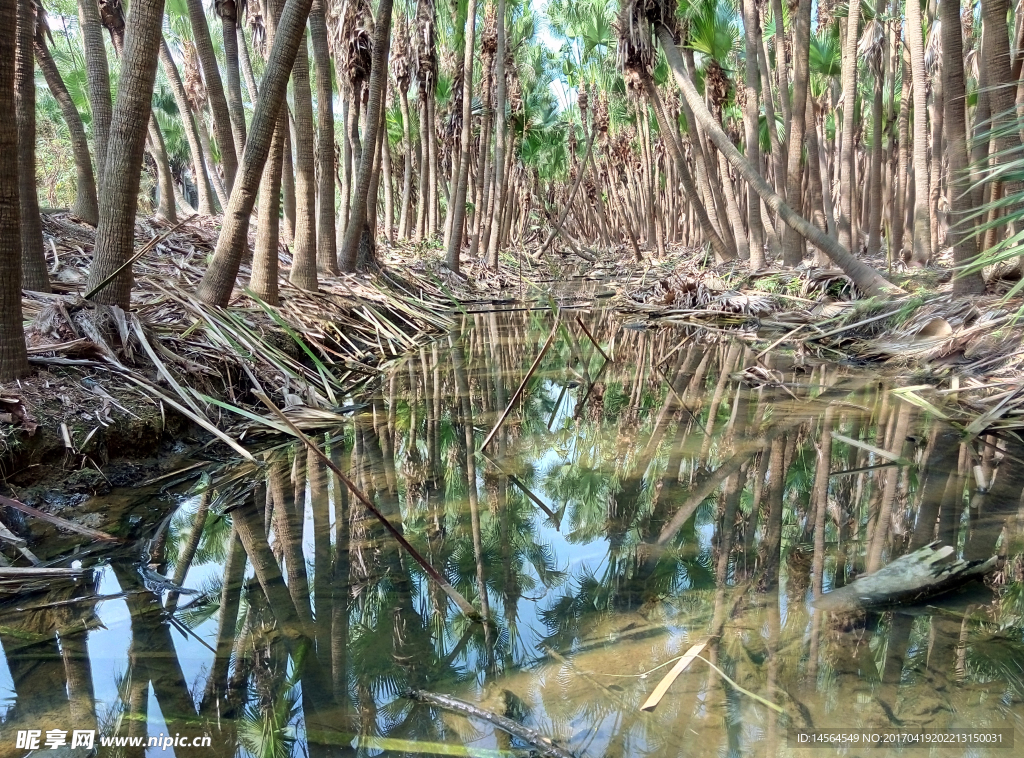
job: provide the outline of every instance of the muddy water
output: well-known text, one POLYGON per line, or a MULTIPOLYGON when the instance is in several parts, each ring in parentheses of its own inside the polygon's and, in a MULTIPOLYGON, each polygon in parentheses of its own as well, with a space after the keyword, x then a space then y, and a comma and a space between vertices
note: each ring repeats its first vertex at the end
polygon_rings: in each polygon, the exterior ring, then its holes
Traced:
POLYGON ((461 330, 409 357, 358 398, 352 424, 319 437, 336 463, 424 558, 488 620, 472 623, 337 478, 302 448, 280 445, 259 450, 260 466, 238 461, 205 465, 88 507, 117 514, 124 543, 112 548, 66 537, 47 541, 54 565, 90 569, 15 593, 0 586, 0 756, 26 755, 17 732, 40 729, 40 754, 86 755, 88 750, 46 749, 47 730, 81 730, 139 745, 97 748, 102 756, 528 755, 534 747, 481 719, 417 703, 404 696, 410 688, 447 694, 525 725, 577 756, 896 755, 897 748, 800 746, 798 732, 833 729, 860 735, 935 730, 960 742, 905 747, 925 756, 1010 756, 1024 751, 1024 518, 1020 510, 1024 447, 1013 435, 990 436, 963 446, 958 432, 893 390, 918 382, 796 355, 757 356, 748 346, 708 332, 637 330, 606 312, 564 312, 546 354, 496 433, 489 435, 553 331, 548 311, 467 315, 461 330), (896 607, 816 612, 814 599, 935 540, 952 545, 967 559, 1008 556, 985 585, 896 607), (639 709, 681 655, 699 642, 707 644, 649 712, 639 709), (179 743, 165 748, 141 743, 169 735, 179 743), (157 516, 173 507, 166 529, 157 516))

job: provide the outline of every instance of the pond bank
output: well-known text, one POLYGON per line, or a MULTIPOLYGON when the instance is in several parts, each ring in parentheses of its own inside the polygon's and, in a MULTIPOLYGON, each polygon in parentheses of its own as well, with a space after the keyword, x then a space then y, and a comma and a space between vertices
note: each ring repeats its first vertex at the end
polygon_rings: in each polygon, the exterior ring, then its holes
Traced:
MULTIPOLYGON (((912 372, 922 383, 910 396, 966 426, 984 415, 988 422, 1019 423, 1024 415, 1020 376, 1022 332, 1013 320, 1020 300, 1006 303, 997 295, 961 302, 940 291, 930 298, 911 295, 899 301, 854 300, 853 286, 841 272, 827 269, 749 272, 740 264, 709 266, 702 250, 677 249, 664 259, 637 264, 624 250, 592 265, 572 256, 538 262, 521 250, 503 255, 498 271, 465 260, 461 276, 444 267, 440 251, 417 246, 382 246, 376 273, 322 277, 318 294, 289 286, 285 250, 280 307, 271 307, 238 288, 229 309, 208 308, 191 297, 216 240, 215 219, 201 219, 169 229, 150 219, 137 224, 137 243, 153 249, 135 265, 137 283, 132 313, 95 308, 81 298, 95 233, 92 229, 57 213, 43 218, 53 260, 54 296, 27 292, 24 302, 31 359, 38 371, 0 396, 0 468, 12 496, 34 497, 25 487, 85 489, 94 495, 129 477, 160 472, 157 460, 212 444, 225 453, 263 433, 281 430, 251 392, 262 390, 304 430, 335 425, 349 414, 344 399, 396 359, 451 328, 454 315, 520 307, 548 310, 552 291, 576 294, 558 305, 589 303, 606 296, 612 309, 647 327, 697 326, 710 332, 722 331, 756 348, 754 361, 742 371, 764 372, 763 355, 772 350, 826 359, 876 362, 889 372, 912 372)), ((932 287, 950 275, 946 269, 901 273, 900 285, 912 291, 914 282, 932 287)))

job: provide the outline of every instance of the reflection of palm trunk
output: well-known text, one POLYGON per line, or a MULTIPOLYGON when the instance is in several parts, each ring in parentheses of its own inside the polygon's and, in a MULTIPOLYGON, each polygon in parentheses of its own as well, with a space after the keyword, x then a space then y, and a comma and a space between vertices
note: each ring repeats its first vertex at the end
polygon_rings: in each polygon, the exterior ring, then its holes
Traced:
MULTIPOLYGON (((199 503, 187 541, 177 557, 172 581, 175 585, 182 586, 197 551, 207 519, 210 497, 209 488, 200 495, 199 503)), ((168 611, 173 613, 176 608, 179 595, 177 591, 172 590, 168 593, 165 603, 165 607, 168 611)))
MULTIPOLYGON (((139 573, 126 565, 114 563, 112 567, 122 590, 126 592, 126 601, 131 617, 131 642, 128 655, 129 659, 130 683, 128 702, 131 715, 128 730, 128 737, 145 737, 147 729, 147 715, 150 684, 170 734, 180 733, 191 738, 199 735, 196 708, 182 670, 158 594, 145 591, 139 573)), ((199 751, 186 748, 176 748, 181 756, 198 755, 199 751)), ((145 751, 143 747, 137 754, 141 758, 145 751)), ((230 729, 229 725, 222 721, 222 728, 230 729)))
POLYGON ((779 566, 786 471, 785 470, 785 454, 787 443, 787 436, 781 436, 772 443, 770 455, 768 477, 768 517, 764 541, 764 568, 767 581, 772 585, 777 579, 779 566))
MULTIPOLYGON (((344 715, 347 705, 347 655, 350 599, 351 595, 350 584, 349 522, 351 515, 348 489, 332 474, 332 488, 335 495, 335 549, 331 574, 334 592, 331 611, 331 664, 332 686, 335 698, 344 715)), ((335 457, 340 467, 344 470, 345 462, 340 455, 335 457)))
POLYGON ((312 519, 313 555, 314 561, 313 589, 315 601, 315 630, 318 658, 327 671, 327 678, 331 679, 330 673, 331 659, 329 652, 330 648, 330 628, 332 592, 330 578, 331 568, 330 519, 328 498, 325 483, 323 466, 311 450, 307 455, 307 476, 309 484, 312 519))
POLYGON ((231 511, 234 526, 265 595, 271 610, 286 637, 292 640, 298 639, 304 633, 289 590, 284 583, 280 568, 271 551, 263 525, 262 513, 257 511, 256 504, 250 499, 246 499, 239 507, 231 511))
MULTIPOLYGON (((896 495, 896 491, 900 478, 900 469, 894 469, 889 472, 882 495, 877 518, 866 558, 866 572, 872 573, 882 567, 882 553, 890 532, 893 505, 896 495)), ((891 445, 892 453, 901 457, 913 414, 911 405, 905 403, 899 410, 891 445)))
MULTIPOLYGON (((275 517, 274 524, 285 555, 285 569, 289 593, 301 624, 307 632, 313 629, 313 622, 309 596, 309 588, 302 548, 302 520, 300 515, 304 510, 304 497, 300 500, 287 497, 285 484, 286 480, 286 464, 280 459, 272 464, 269 472, 270 486, 273 492, 275 517)), ((295 466, 296 480, 301 479, 304 486, 304 476, 299 476, 300 467, 295 466)), ((295 492, 304 494, 304 487, 296 486, 295 492)))
POLYGON ((224 573, 222 586, 215 658, 207 682, 200 710, 206 712, 212 705, 213 701, 218 700, 227 688, 227 678, 235 639, 240 597, 246 563, 246 555, 242 544, 233 528, 229 538, 228 552, 224 567, 224 573))
MULTIPOLYGON (((480 598, 482 616, 486 621, 490 617, 483 563, 482 535, 478 504, 475 463, 475 443, 472 408, 468 379, 465 372, 465 360, 461 342, 454 338, 451 343, 453 358, 453 369, 461 407, 462 420, 465 436, 467 489, 469 502, 473 545, 476 568, 477 587, 480 598)), ((485 634, 488 629, 485 625, 485 634)))

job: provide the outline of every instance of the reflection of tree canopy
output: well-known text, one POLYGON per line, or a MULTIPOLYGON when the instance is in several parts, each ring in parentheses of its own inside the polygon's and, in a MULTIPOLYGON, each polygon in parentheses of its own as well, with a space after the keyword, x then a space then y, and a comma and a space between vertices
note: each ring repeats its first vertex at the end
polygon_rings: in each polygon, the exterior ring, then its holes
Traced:
MULTIPOLYGON (((721 734, 709 743, 736 753, 774 754, 786 724, 701 664, 687 671, 653 715, 636 710, 661 673, 635 676, 670 660, 695 639, 712 636, 706 655, 739 685, 781 705, 791 723, 876 727, 900 721, 931 727, 972 724, 984 698, 996 699, 996 721, 1012 713, 1024 691, 1018 663, 1024 653, 1024 563, 1017 509, 1024 455, 1013 437, 991 434, 967 443, 923 409, 850 370, 771 358, 759 375, 747 347, 696 335, 681 349, 679 332, 622 330, 608 313, 587 314, 585 323, 615 360, 609 366, 568 318, 513 410, 485 450, 479 450, 552 329, 550 312, 475 317, 460 334, 415 353, 358 400, 361 406, 352 423, 325 439, 332 457, 425 558, 490 619, 480 626, 457 614, 448 599, 346 489, 301 448, 286 443, 260 452, 265 463, 213 467, 180 498, 182 505, 162 535, 149 526, 132 536, 150 544, 155 568, 201 594, 181 596, 144 582, 132 555, 110 557, 131 614, 129 669, 121 673, 122 698, 101 711, 124 734, 144 728, 150 691, 171 729, 213 729, 223 754, 284 755, 334 748, 376 755, 375 745, 474 744, 490 732, 481 724, 439 714, 400 696, 408 687, 463 694, 563 739, 586 732, 573 746, 610 754, 677 754, 690 731, 721 734), (911 617, 887 612, 824 616, 807 605, 812 596, 937 538, 949 540, 970 558, 1001 550, 1008 560, 994 577, 999 603, 983 602, 911 617), (216 650, 197 687, 185 682, 171 632, 216 650), (992 488, 973 493, 971 469, 978 464, 992 488)), ((8 623, 0 632, 18 698, 3 724, 22 724, 44 695, 33 677, 67 693, 58 706, 94 714, 81 616, 47 609, 8 623), (48 660, 45 678, 23 661, 48 660)), ((90 598, 90 590, 79 588, 59 599, 90 598)))

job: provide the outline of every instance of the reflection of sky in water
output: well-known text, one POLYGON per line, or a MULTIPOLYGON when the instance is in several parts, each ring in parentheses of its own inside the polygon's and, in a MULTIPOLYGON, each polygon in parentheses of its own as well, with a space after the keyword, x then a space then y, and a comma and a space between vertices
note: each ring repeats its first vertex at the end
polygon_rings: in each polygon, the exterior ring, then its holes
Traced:
MULTIPOLYGON (((475 637, 454 665, 477 675, 468 685, 441 681, 438 688, 470 700, 492 696, 495 689, 508 687, 531 706, 527 723, 543 731, 556 725, 562 740, 580 755, 633 754, 663 749, 656 738, 632 734, 624 745, 609 741, 640 703, 639 697, 622 710, 609 706, 609 712, 585 711, 578 701, 583 698, 605 707, 610 700, 595 687, 582 684, 578 672, 553 661, 538 644, 550 635, 540 616, 563 596, 577 593, 581 575, 601 577, 610 569, 610 540, 603 531, 583 541, 569 540, 570 514, 564 512, 560 530, 510 482, 508 495, 524 502, 531 519, 533 540, 552 549, 556 569, 566 572, 565 583, 546 591, 534 566, 526 559, 521 570, 536 585, 517 598, 517 627, 510 661, 501 661, 499 677, 487 670, 475 637)), ((645 686, 627 675, 671 661, 707 632, 713 590, 678 591, 665 605, 665 613, 655 612, 648 628, 639 613, 611 611, 612 622, 593 631, 584 628, 578 639, 584 651, 571 661, 581 671, 616 672, 623 678, 601 680, 633 694, 645 686), (637 639, 627 638, 630 628, 639 628, 637 639)), ((582 499, 583 488, 572 490, 556 477, 546 480, 545 473, 573 464, 583 443, 606 458, 593 463, 602 478, 623 474, 615 458, 619 430, 614 422, 599 428, 587 427, 581 435, 550 436, 542 430, 567 378, 559 371, 545 372, 540 397, 530 402, 546 407, 535 430, 527 424, 520 435, 512 434, 506 461, 496 461, 513 474, 520 465, 535 472, 533 478, 521 476, 531 491, 555 513, 567 505, 552 494, 557 486, 582 499)), ((797 585, 783 558, 777 595, 754 593, 732 619, 723 648, 731 671, 746 665, 744 685, 762 694, 767 690, 766 663, 750 661, 764 653, 771 631, 764 603, 777 598, 784 638, 779 654, 783 667, 805 667, 805 646, 811 638, 810 593, 792 597, 787 590, 797 585)), ((712 689, 704 682, 708 669, 697 665, 671 690, 671 703, 691 696, 694 715, 688 732, 669 723, 675 737, 704 738, 715 744, 727 730, 733 755, 747 754, 749 745, 764 745, 766 717, 746 698, 732 690, 712 689)), ((99 718, 118 701, 118 678, 126 673, 132 631, 127 602, 122 597, 99 602, 96 611, 104 627, 90 631, 87 640, 99 718)), ((215 656, 206 645, 215 646, 219 621, 216 614, 185 635, 172 624, 169 636, 187 686, 198 698, 215 656)), ((698 564, 713 575, 717 544, 715 507, 707 503, 698 510, 694 528, 695 540, 682 548, 683 563, 675 565, 679 573, 698 564)), ((186 588, 200 589, 218 584, 225 569, 220 561, 192 565, 183 583, 186 588)), ((563 394, 550 428, 557 430, 574 428, 573 411, 585 388, 574 387, 563 394)), ((188 538, 198 503, 197 497, 186 497, 173 521, 180 545, 188 538)), ((313 583, 314 537, 312 509, 305 503, 302 542, 311 588, 313 583)), ((478 457, 477 486, 485 532, 495 524, 485 485, 485 461, 478 457)), ((843 699, 853 697, 850 692, 822 690, 822 696, 836 700, 828 718, 841 727, 855 716, 844 711, 843 699)), ((430 614, 429 588, 423 575, 416 569, 413 602, 425 619, 430 614)), ((0 655, 0 712, 11 705, 14 683, 6 661, 0 655)), ((154 736, 168 731, 152 688, 149 690, 148 733, 154 736)), ((470 748, 491 749, 499 747, 492 730, 475 723, 477 737, 465 741, 470 748)), ((98 595, 115 595, 121 591, 113 570, 100 567, 98 595)), ((862 687, 853 694, 864 703, 873 702, 871 677, 858 673, 850 680, 862 687)), ((907 659, 931 655, 926 637, 911 638, 907 647, 907 659)), ((452 651, 460 636, 447 627, 443 640, 433 640, 440 657, 452 651)), ((478 445, 501 409, 476 416, 478 445)), ((905 693, 914 698, 931 693, 929 684, 915 680, 911 671, 905 693)), ((979 717, 975 704, 957 706, 958 723, 968 724, 979 717)), ((796 527, 789 515, 784 525, 783 545, 791 548, 796 527)), ((886 639, 870 639, 877 664, 884 658, 886 639)), ((443 397, 444 413, 458 416, 456 397, 443 397)), ((492 593, 489 599, 495 617, 504 615, 501 598, 492 593)), ((825 587, 831 589, 835 564, 833 556, 826 564, 825 587)), ((387 734, 385 708, 378 695, 378 726, 387 734)), ((331 495, 329 539, 333 542, 336 516, 331 495)), ((468 499, 460 494, 462 513, 468 535, 468 499)), ((645 682, 648 692, 668 669, 662 669, 645 682)), ((585 516, 601 523, 603 503, 585 516)), ((422 457, 427 458, 425 434, 416 434, 422 457)), ((789 490, 786 513, 793 514, 792 496, 808 494, 789 490)), ((389 636, 379 641, 389 656, 392 641, 389 636)), ((178 607, 192 603, 195 596, 181 595, 178 607)), ((506 376, 506 396, 510 396, 516 383, 506 376)), ((473 384, 474 402, 485 387, 473 384)), ((147 758, 171 753, 150 749, 147 758)), ((643 445, 649 426, 634 441, 643 445)), ((409 367, 399 363, 399 377, 404 377, 409 367)), ((422 404, 417 423, 426 425, 422 404)), ((511 428, 518 423, 515 413, 507 422, 511 428)), ((466 538, 449 530, 450 540, 466 538)), ((468 596, 474 601, 475 575, 468 596)), ((828 670, 818 680, 838 676, 828 670)), ((334 489, 329 476, 323 492, 334 489)), ((641 426, 654 420, 641 414, 641 426)), ((300 731, 304 728, 300 719, 291 725, 300 731)), ((247 564, 246 577, 253 576, 252 564, 247 564)), ((408 440, 398 440, 400 454, 408 440)), ((400 466, 395 466, 400 480, 405 476, 400 466)), ((813 417, 815 410, 797 409, 813 417)), ((570 655, 573 651, 558 649, 559 654, 570 655)), ((637 537, 632 531, 625 544, 637 537)))

